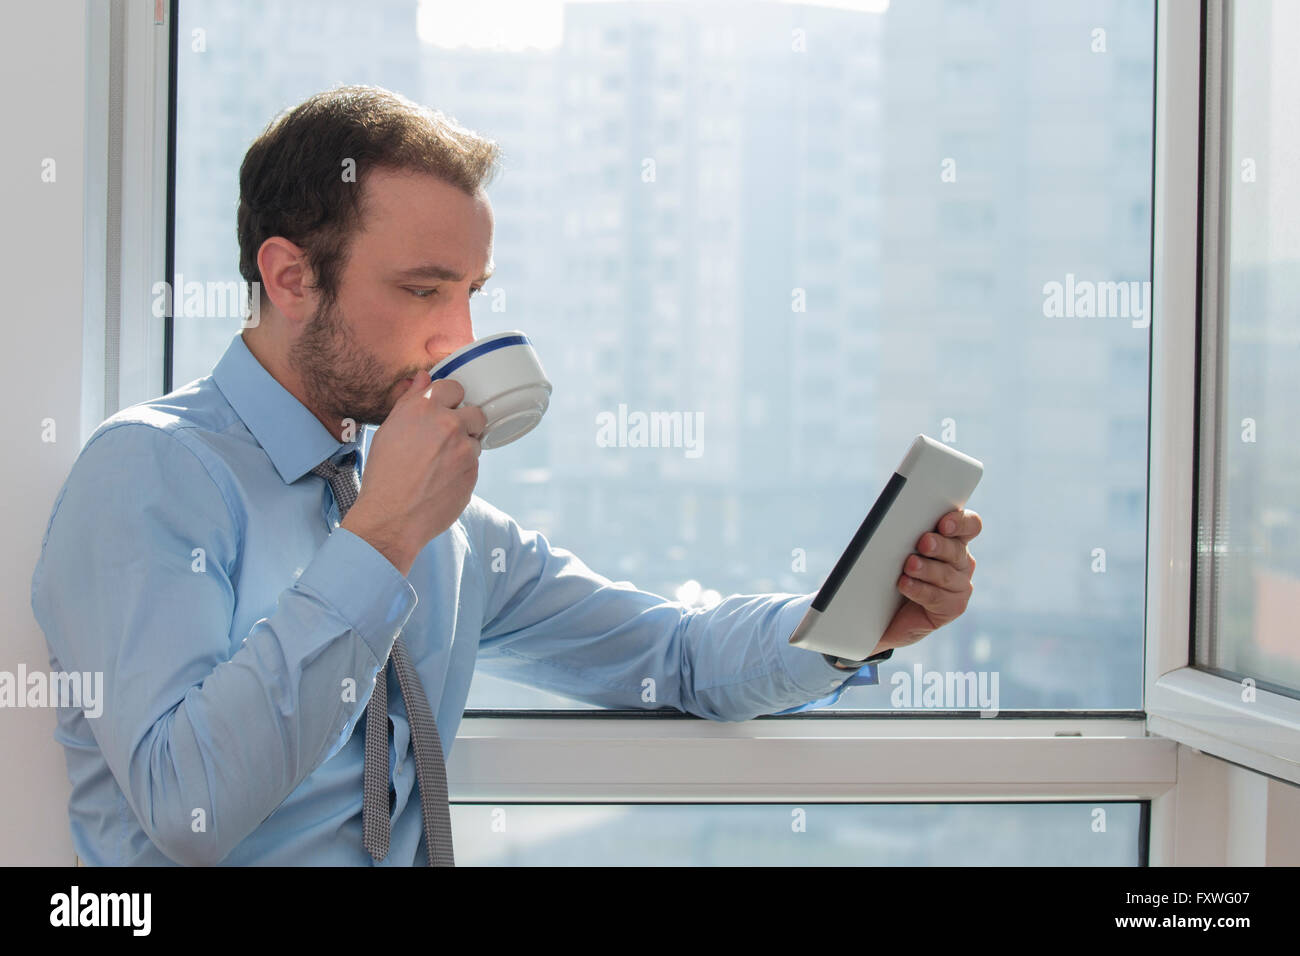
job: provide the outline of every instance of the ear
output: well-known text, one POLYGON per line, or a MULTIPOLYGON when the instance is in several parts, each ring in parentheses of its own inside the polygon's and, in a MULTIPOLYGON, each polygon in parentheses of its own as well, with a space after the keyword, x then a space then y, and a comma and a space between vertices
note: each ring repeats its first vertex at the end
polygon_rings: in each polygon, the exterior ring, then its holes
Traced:
POLYGON ((263 290, 278 311, 292 321, 305 321, 313 315, 317 307, 318 295, 314 286, 315 278, 307 262, 305 250, 283 237, 275 236, 266 239, 258 251, 257 262, 263 281, 263 290))

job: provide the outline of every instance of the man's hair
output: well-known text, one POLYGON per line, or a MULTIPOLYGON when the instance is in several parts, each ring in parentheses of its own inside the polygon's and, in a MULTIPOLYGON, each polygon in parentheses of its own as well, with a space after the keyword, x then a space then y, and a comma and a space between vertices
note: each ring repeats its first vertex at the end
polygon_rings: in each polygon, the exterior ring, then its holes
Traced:
POLYGON ((237 217, 241 275, 246 282, 264 284, 257 263, 257 252, 268 237, 283 236, 303 248, 325 305, 334 303, 352 235, 357 231, 364 214, 362 192, 369 173, 378 168, 429 173, 471 195, 492 180, 500 154, 498 145, 457 124, 454 119, 378 86, 342 86, 315 95, 274 119, 247 150, 240 171, 240 195, 237 217))

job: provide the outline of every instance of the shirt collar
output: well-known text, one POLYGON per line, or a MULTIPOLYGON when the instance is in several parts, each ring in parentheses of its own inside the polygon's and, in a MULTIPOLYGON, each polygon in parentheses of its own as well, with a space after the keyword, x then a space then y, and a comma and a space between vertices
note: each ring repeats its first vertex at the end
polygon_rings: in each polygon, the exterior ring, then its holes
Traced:
POLYGON ((213 370, 212 377, 222 393, 258 443, 264 449, 285 483, 293 483, 328 458, 336 461, 352 451, 356 450, 358 471, 362 466, 364 428, 360 428, 356 440, 340 443, 299 400, 273 377, 248 348, 241 333, 234 336, 224 355, 213 370))

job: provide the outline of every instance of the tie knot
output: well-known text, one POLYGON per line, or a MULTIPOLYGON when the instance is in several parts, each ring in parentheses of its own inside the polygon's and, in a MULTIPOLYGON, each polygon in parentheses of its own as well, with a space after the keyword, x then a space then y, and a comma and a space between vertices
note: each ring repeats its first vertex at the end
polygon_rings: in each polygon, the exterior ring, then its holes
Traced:
POLYGON ((359 495, 359 476, 356 468, 357 452, 353 450, 343 457, 337 465, 328 459, 313 468, 312 473, 326 479, 333 493, 340 512, 340 522, 359 495))
POLYGON ((339 474, 354 470, 357 458, 357 453, 354 449, 338 461, 337 465, 328 458, 313 468, 312 473, 328 480, 339 474))

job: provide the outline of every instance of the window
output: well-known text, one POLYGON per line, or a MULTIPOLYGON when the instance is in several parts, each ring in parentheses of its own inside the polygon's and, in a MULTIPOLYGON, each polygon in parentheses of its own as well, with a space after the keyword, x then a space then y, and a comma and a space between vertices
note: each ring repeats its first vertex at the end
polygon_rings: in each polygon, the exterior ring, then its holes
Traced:
MULTIPOLYGON (((378 82, 443 107, 515 148, 512 170, 496 184, 499 280, 512 282, 511 304, 559 344, 574 324, 591 331, 592 349, 546 349, 562 412, 546 441, 527 443, 480 491, 608 574, 687 599, 710 590, 810 591, 831 565, 907 436, 950 422, 955 445, 997 463, 971 504, 992 520, 979 543, 981 606, 920 649, 954 648, 965 666, 1001 673, 1003 714, 880 712, 907 658, 833 709, 722 726, 669 714, 545 713, 573 703, 479 680, 460 732, 448 771, 460 846, 480 860, 522 859, 525 849, 483 832, 497 806, 531 839, 572 826, 584 854, 602 837, 676 820, 687 832, 767 835, 768 810, 802 810, 845 840, 907 816, 975 838, 995 818, 1009 855, 1072 839, 1079 805, 1111 815, 1110 862, 1144 862, 1149 811, 1152 863, 1179 863, 1189 800, 1217 822, 1223 801, 1180 783, 1181 767, 1225 766, 1176 744, 1300 783, 1300 703, 1287 655, 1258 624, 1291 598, 1294 488, 1271 426, 1286 408, 1295 342, 1279 304, 1294 302, 1291 198, 1277 173, 1294 151, 1286 124, 1260 122, 1262 112, 1296 113, 1290 50, 1300 26, 1283 3, 1174 3, 1149 3, 1015 5, 990 0, 894 3, 884 15, 800 9, 810 47, 849 66, 782 72, 787 40, 764 49, 694 5, 588 4, 525 59, 492 42, 450 54, 416 34, 419 0, 391 0, 363 20, 333 5, 175 0, 178 66, 175 280, 234 281, 234 175, 247 143, 277 111, 338 80, 378 82), (604 407, 686 383, 698 388, 733 446, 715 460, 753 463, 752 435, 803 440, 809 458, 800 474, 756 492, 724 471, 725 489, 629 455, 594 455, 579 398, 584 387, 604 407), (836 294, 777 346, 710 349, 707 383, 699 360, 670 362, 676 338, 692 327, 752 331, 787 312, 793 286, 836 294), (632 204, 638 167, 612 191, 598 181, 628 146, 601 142, 605 122, 651 139, 670 111, 680 133, 653 189, 632 204), (835 444, 806 442, 819 410, 758 383, 792 355, 791 380, 861 404, 869 413, 835 431, 835 444), (979 60, 981 46, 999 51, 985 102, 945 95, 939 62, 979 60), (843 162, 818 162, 818 129, 796 121, 808 96, 845 104, 833 147, 843 162), (978 243, 938 229, 941 203, 989 203, 995 216, 978 243), (1146 315, 1111 309, 1100 283, 1149 279, 1146 315), (617 117, 594 106, 612 57, 632 62, 617 117), (628 511, 623 491, 649 471, 661 499, 628 511), (667 288, 649 288, 647 268, 663 255, 679 264, 667 288), (807 541, 808 572, 791 571, 786 548, 792 529, 807 541), (828 263, 807 254, 813 242, 849 245, 828 263), (694 117, 703 87, 731 91, 694 117), (820 192, 843 200, 814 214, 805 200, 820 192), (650 348, 659 351, 655 379, 638 380, 650 348), (1103 15, 1109 54, 1088 49, 1103 15), (636 327, 654 330, 639 354, 627 338, 636 327), (1255 591, 1250 622, 1230 602, 1255 591), (709 170, 693 163, 708 131, 709 170), (201 27, 208 43, 201 55, 188 40, 201 27), (624 46, 605 46, 607 31, 622 29, 624 46), (576 825, 562 803, 592 814, 576 825), (728 560, 705 561, 720 540, 728 560)), ((175 332, 172 385, 207 373, 239 323, 220 312, 155 321, 144 297, 165 261, 166 156, 167 70, 147 69, 125 91, 129 115, 155 117, 154 136, 122 136, 122 373, 116 407, 159 394, 163 331, 175 332)), ((150 7, 128 6, 125 18, 161 67, 169 51, 150 7)), ((934 845, 895 846, 905 861, 938 861, 934 845)), ((751 859, 777 860, 786 847, 755 842, 751 859)), ((811 827, 797 863, 823 852, 811 827)), ((504 327, 485 309, 478 334, 504 327)), ((1264 809, 1252 773, 1249 813, 1264 809)))
MULTIPOLYGON (((976 601, 962 619, 881 668, 880 686, 848 689, 834 708, 720 728, 663 711, 635 721, 478 672, 448 771, 461 861, 526 863, 542 847, 547 861, 662 860, 664 832, 706 834, 671 862, 838 863, 834 848, 865 840, 881 852, 872 862, 1145 864, 1150 803, 1176 782, 1174 742, 1149 735, 1143 719, 1149 357, 1152 326, 1114 283, 1146 283, 1151 276, 1155 3, 1129 2, 1115 15, 1124 62, 1090 52, 1091 1, 1025 7, 1010 0, 910 0, 877 12, 798 6, 807 53, 790 48, 789 8, 758 2, 740 19, 724 5, 590 3, 562 5, 549 38, 524 54, 496 41, 454 48, 444 31, 430 44, 419 0, 383 0, 384 16, 357 18, 348 4, 179 1, 178 36, 206 29, 204 53, 178 46, 175 272, 209 282, 238 279, 233 217, 239 163, 248 144, 275 113, 336 82, 376 82, 436 107, 503 143, 510 162, 494 185, 496 278, 527 311, 495 314, 485 296, 474 299, 476 335, 522 327, 549 344, 541 357, 556 387, 545 429, 494 454, 477 492, 610 577, 689 603, 708 593, 814 592, 917 431, 941 438, 987 462, 986 475, 970 506, 985 516, 976 601), (657 407, 678 394, 698 394, 716 429, 706 463, 655 460, 654 449, 597 447, 590 422, 599 407, 657 407), (896 706, 890 691, 915 669, 1000 674, 1000 719, 896 706), (818 394, 856 403, 864 411, 810 442, 824 416, 818 394), (680 346, 708 329, 709 354, 680 346), (807 293, 807 313, 791 311, 793 289, 807 293), (807 570, 790 569, 794 546, 806 551, 807 570), (791 831, 798 809, 818 826, 791 831), (640 175, 647 155, 657 160, 652 183, 640 175), (801 450, 771 461, 770 446, 801 450)), ((172 386, 208 373, 239 325, 227 315, 175 317, 172 386)))
MULTIPOLYGON (((1300 27, 1292 4, 1211 2, 1204 9, 1203 171, 1184 161, 1198 116, 1197 103, 1172 94, 1163 105, 1170 134, 1157 157, 1157 175, 1166 175, 1166 194, 1188 200, 1200 189, 1200 247, 1196 248, 1197 223, 1170 206, 1157 213, 1157 282, 1166 326, 1153 359, 1151 487, 1163 489, 1159 521, 1152 524, 1149 600, 1157 641, 1148 662, 1147 724, 1151 731, 1282 780, 1300 783, 1300 695, 1293 639, 1285 636, 1295 615, 1295 488, 1294 451, 1278 434, 1260 429, 1288 416, 1296 364, 1294 190, 1276 170, 1288 168, 1297 145, 1293 118, 1300 101, 1293 51, 1300 27), (1182 408, 1198 408, 1199 426, 1194 434, 1182 408), (1192 636, 1190 655, 1178 640, 1192 636), (1196 476, 1195 497, 1189 481, 1175 475, 1196 476), (1194 297, 1200 279, 1199 317, 1194 297)), ((1201 66, 1184 51, 1170 55, 1186 86, 1201 66)))
POLYGON ((1141 804, 1088 803, 940 804, 606 804, 602 805, 464 804, 451 808, 458 864, 463 865, 557 866, 1138 866, 1146 856, 1139 837, 1145 808, 1141 804))
MULTIPOLYGON (((1021 50, 1078 48, 1077 63, 1103 69, 1079 24, 1087 2, 1054 4, 1027 20, 1017 2, 975 4, 987 41, 950 56, 963 28, 942 0, 891 5, 885 14, 808 7, 799 16, 822 69, 806 71, 806 56, 769 40, 788 17, 780 4, 754 4, 751 17, 693 4, 569 4, 553 46, 523 53, 496 46, 451 50, 416 35, 416 2, 392 2, 389 18, 355 18, 347 5, 277 5, 275 18, 294 22, 295 43, 286 50, 265 26, 262 4, 181 0, 180 36, 207 29, 206 52, 178 51, 176 272, 205 279, 238 278, 233 216, 242 151, 274 113, 340 80, 376 82, 439 108, 502 142, 512 160, 491 189, 498 226, 494 254, 499 276, 528 315, 493 313, 485 296, 475 300, 477 335, 523 326, 551 350, 542 356, 556 387, 545 430, 494 454, 477 491, 609 575, 671 597, 690 579, 723 594, 816 590, 916 432, 942 438, 988 464, 971 506, 988 519, 973 549, 979 560, 977 598, 962 619, 881 669, 881 686, 848 689, 839 710, 889 710, 889 679, 920 656, 928 669, 966 669, 978 636, 986 669, 1005 671, 1002 709, 1141 708, 1142 587, 1113 587, 1095 602, 1091 550, 1104 540, 1109 568, 1143 567, 1147 328, 1108 307, 1105 282, 1147 279, 1151 231, 1144 216, 1097 217, 1120 194, 1149 209, 1151 129, 1107 122, 1113 115, 1150 114, 1153 91, 1153 16, 1130 26, 1124 55, 1145 69, 1116 71, 1109 84, 1021 50), (593 438, 594 402, 652 408, 665 389, 686 395, 699 366, 689 348, 667 352, 655 379, 611 373, 595 391, 573 317, 586 299, 607 336, 599 369, 637 368, 641 331, 663 323, 655 301, 676 302, 684 328, 722 321, 748 344, 731 358, 739 368, 709 398, 718 457, 660 469, 653 448, 599 448, 593 438), (805 461, 774 460, 761 492, 746 464, 772 445, 794 447, 821 404, 815 389, 844 390, 866 409, 805 461), (709 164, 661 156, 655 182, 642 182, 643 131, 671 124, 713 130, 709 164), (789 348, 792 317, 805 331, 792 413, 755 430, 743 426, 755 386, 769 407, 789 400, 767 373, 789 348), (1068 681, 1034 679, 1060 668, 1045 620, 1068 621, 1070 633, 1108 635, 1106 659, 1068 681), (1034 117, 1052 112, 1099 141, 1080 151, 1062 128, 1026 177, 1022 159, 1034 117), (638 482, 648 471, 658 476, 644 513, 684 516, 670 521, 607 518, 621 482, 638 482), (688 509, 719 481, 738 491, 733 540, 704 527, 708 509, 688 509), (870 359, 851 370, 841 359, 850 340, 872 333, 870 359), (587 144, 561 143, 555 131, 572 122, 604 134, 587 144), (626 203, 640 191, 648 211, 671 200, 672 217, 644 217, 626 203), (782 504, 793 488, 820 502, 815 515, 782 504), (654 56, 627 57, 627 41, 653 32, 654 56), (728 264, 723 280, 688 265, 703 254, 728 264), (624 75, 627 97, 586 96, 624 75), (808 551, 808 570, 791 574, 788 555, 795 545, 808 551), (603 226, 555 241, 564 220, 603 226), (882 58, 879 74, 848 68, 863 56, 882 58), (806 290, 808 313, 791 316, 793 288, 806 290), (1119 352, 1128 373, 1118 382, 1104 356, 1119 352), (825 151, 855 156, 855 164, 821 163, 825 151), (1017 529, 1046 529, 1027 548, 1017 529), (271 73, 247 70, 250 61, 276 63, 271 73), (711 88, 733 89, 726 99, 701 98, 711 88), (852 243, 856 267, 837 266, 852 243), (863 156, 879 174, 859 173, 863 156), (601 172, 587 175, 595 149, 601 172)), ((238 325, 225 317, 176 318, 173 383, 207 374, 238 325)), ((469 708, 582 707, 479 673, 469 708)))
POLYGON ((1217 407, 1206 408, 1214 446, 1205 473, 1211 492, 1204 501, 1203 549, 1198 590, 1203 615, 1195 649, 1196 666, 1300 699, 1300 646, 1295 629, 1296 608, 1300 608, 1300 443, 1295 439, 1296 409, 1300 407, 1300 190, 1293 173, 1300 154, 1300 129, 1293 120, 1300 108, 1300 65, 1293 54, 1295 38, 1300 34, 1300 11, 1293 3, 1265 2, 1232 4, 1223 29, 1224 73, 1218 242, 1223 264, 1218 295, 1217 407))

